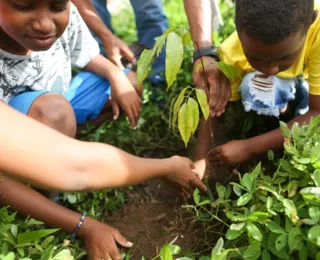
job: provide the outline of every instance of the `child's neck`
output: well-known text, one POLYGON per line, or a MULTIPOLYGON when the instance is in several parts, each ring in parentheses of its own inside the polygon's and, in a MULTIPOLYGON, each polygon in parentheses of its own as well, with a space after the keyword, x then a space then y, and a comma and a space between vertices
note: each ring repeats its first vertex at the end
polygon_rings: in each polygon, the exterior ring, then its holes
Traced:
POLYGON ((0 49, 1 49, 9 53, 19 55, 27 55, 31 53, 32 51, 25 48, 16 41, 9 36, 3 31, 1 27, 0 28, 0 49))

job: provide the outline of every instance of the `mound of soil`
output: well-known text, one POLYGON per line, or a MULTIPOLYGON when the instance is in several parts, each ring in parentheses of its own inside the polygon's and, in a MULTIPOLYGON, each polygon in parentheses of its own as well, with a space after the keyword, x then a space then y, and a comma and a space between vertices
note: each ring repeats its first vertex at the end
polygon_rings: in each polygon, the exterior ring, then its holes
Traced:
POLYGON ((183 202, 178 193, 173 190, 173 188, 160 181, 150 181, 143 185, 139 185, 129 192, 129 202, 125 204, 123 208, 114 211, 109 215, 104 217, 103 221, 108 224, 116 228, 130 241, 135 244, 130 252, 130 259, 135 260, 141 260, 142 256, 149 260, 158 255, 163 245, 170 242, 176 238, 175 245, 179 245, 184 250, 194 250, 201 247, 199 237, 203 237, 202 227, 197 224, 193 216, 181 207, 183 202))

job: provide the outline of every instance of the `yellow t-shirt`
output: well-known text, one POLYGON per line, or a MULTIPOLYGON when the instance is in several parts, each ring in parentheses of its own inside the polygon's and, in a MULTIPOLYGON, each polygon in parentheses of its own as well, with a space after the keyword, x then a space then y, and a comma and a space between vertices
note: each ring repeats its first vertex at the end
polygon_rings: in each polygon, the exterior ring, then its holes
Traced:
MULTIPOLYGON (((294 78, 303 75, 303 78, 308 80, 309 86, 309 93, 315 95, 320 95, 320 12, 318 17, 310 27, 308 33, 304 47, 299 58, 291 68, 276 75, 283 78, 294 78)), ((249 63, 244 55, 240 41, 237 32, 234 32, 231 36, 226 39, 221 45, 218 51, 220 59, 226 63, 232 65, 243 75, 254 70, 249 63)), ((241 82, 238 80, 231 85, 232 91, 232 96, 230 101, 236 101, 241 99, 240 95, 238 91, 241 82)))

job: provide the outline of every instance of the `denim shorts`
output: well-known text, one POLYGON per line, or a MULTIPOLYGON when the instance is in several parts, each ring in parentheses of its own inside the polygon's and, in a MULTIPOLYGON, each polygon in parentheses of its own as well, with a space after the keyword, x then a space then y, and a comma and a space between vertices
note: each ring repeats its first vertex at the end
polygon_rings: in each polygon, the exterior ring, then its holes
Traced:
MULTIPOLYGON (((109 81, 93 73, 89 72, 79 72, 76 76, 72 81, 70 87, 65 93, 61 94, 64 97, 69 101, 75 113, 77 124, 84 124, 89 120, 93 120, 97 118, 101 112, 101 111, 108 100, 111 94, 111 89, 109 81)), ((21 112, 25 114, 28 114, 30 108, 34 101, 43 94, 50 93, 50 91, 44 90, 39 91, 29 91, 21 93, 15 96, 10 100, 9 105, 21 112)), ((130 71, 125 68, 124 73, 126 74, 130 71)))

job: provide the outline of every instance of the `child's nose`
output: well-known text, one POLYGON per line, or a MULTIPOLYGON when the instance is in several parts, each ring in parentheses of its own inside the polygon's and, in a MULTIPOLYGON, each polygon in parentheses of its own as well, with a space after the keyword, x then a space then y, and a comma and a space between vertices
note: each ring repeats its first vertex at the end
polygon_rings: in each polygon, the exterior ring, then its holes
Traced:
POLYGON ((51 34, 53 30, 54 26, 53 20, 48 16, 46 15, 40 15, 42 16, 38 16, 38 18, 34 21, 33 25, 33 29, 46 35, 47 34, 51 34))
POLYGON ((274 65, 270 64, 269 66, 264 67, 262 72, 267 75, 269 76, 276 75, 278 72, 279 74, 279 67, 278 65, 274 65))

